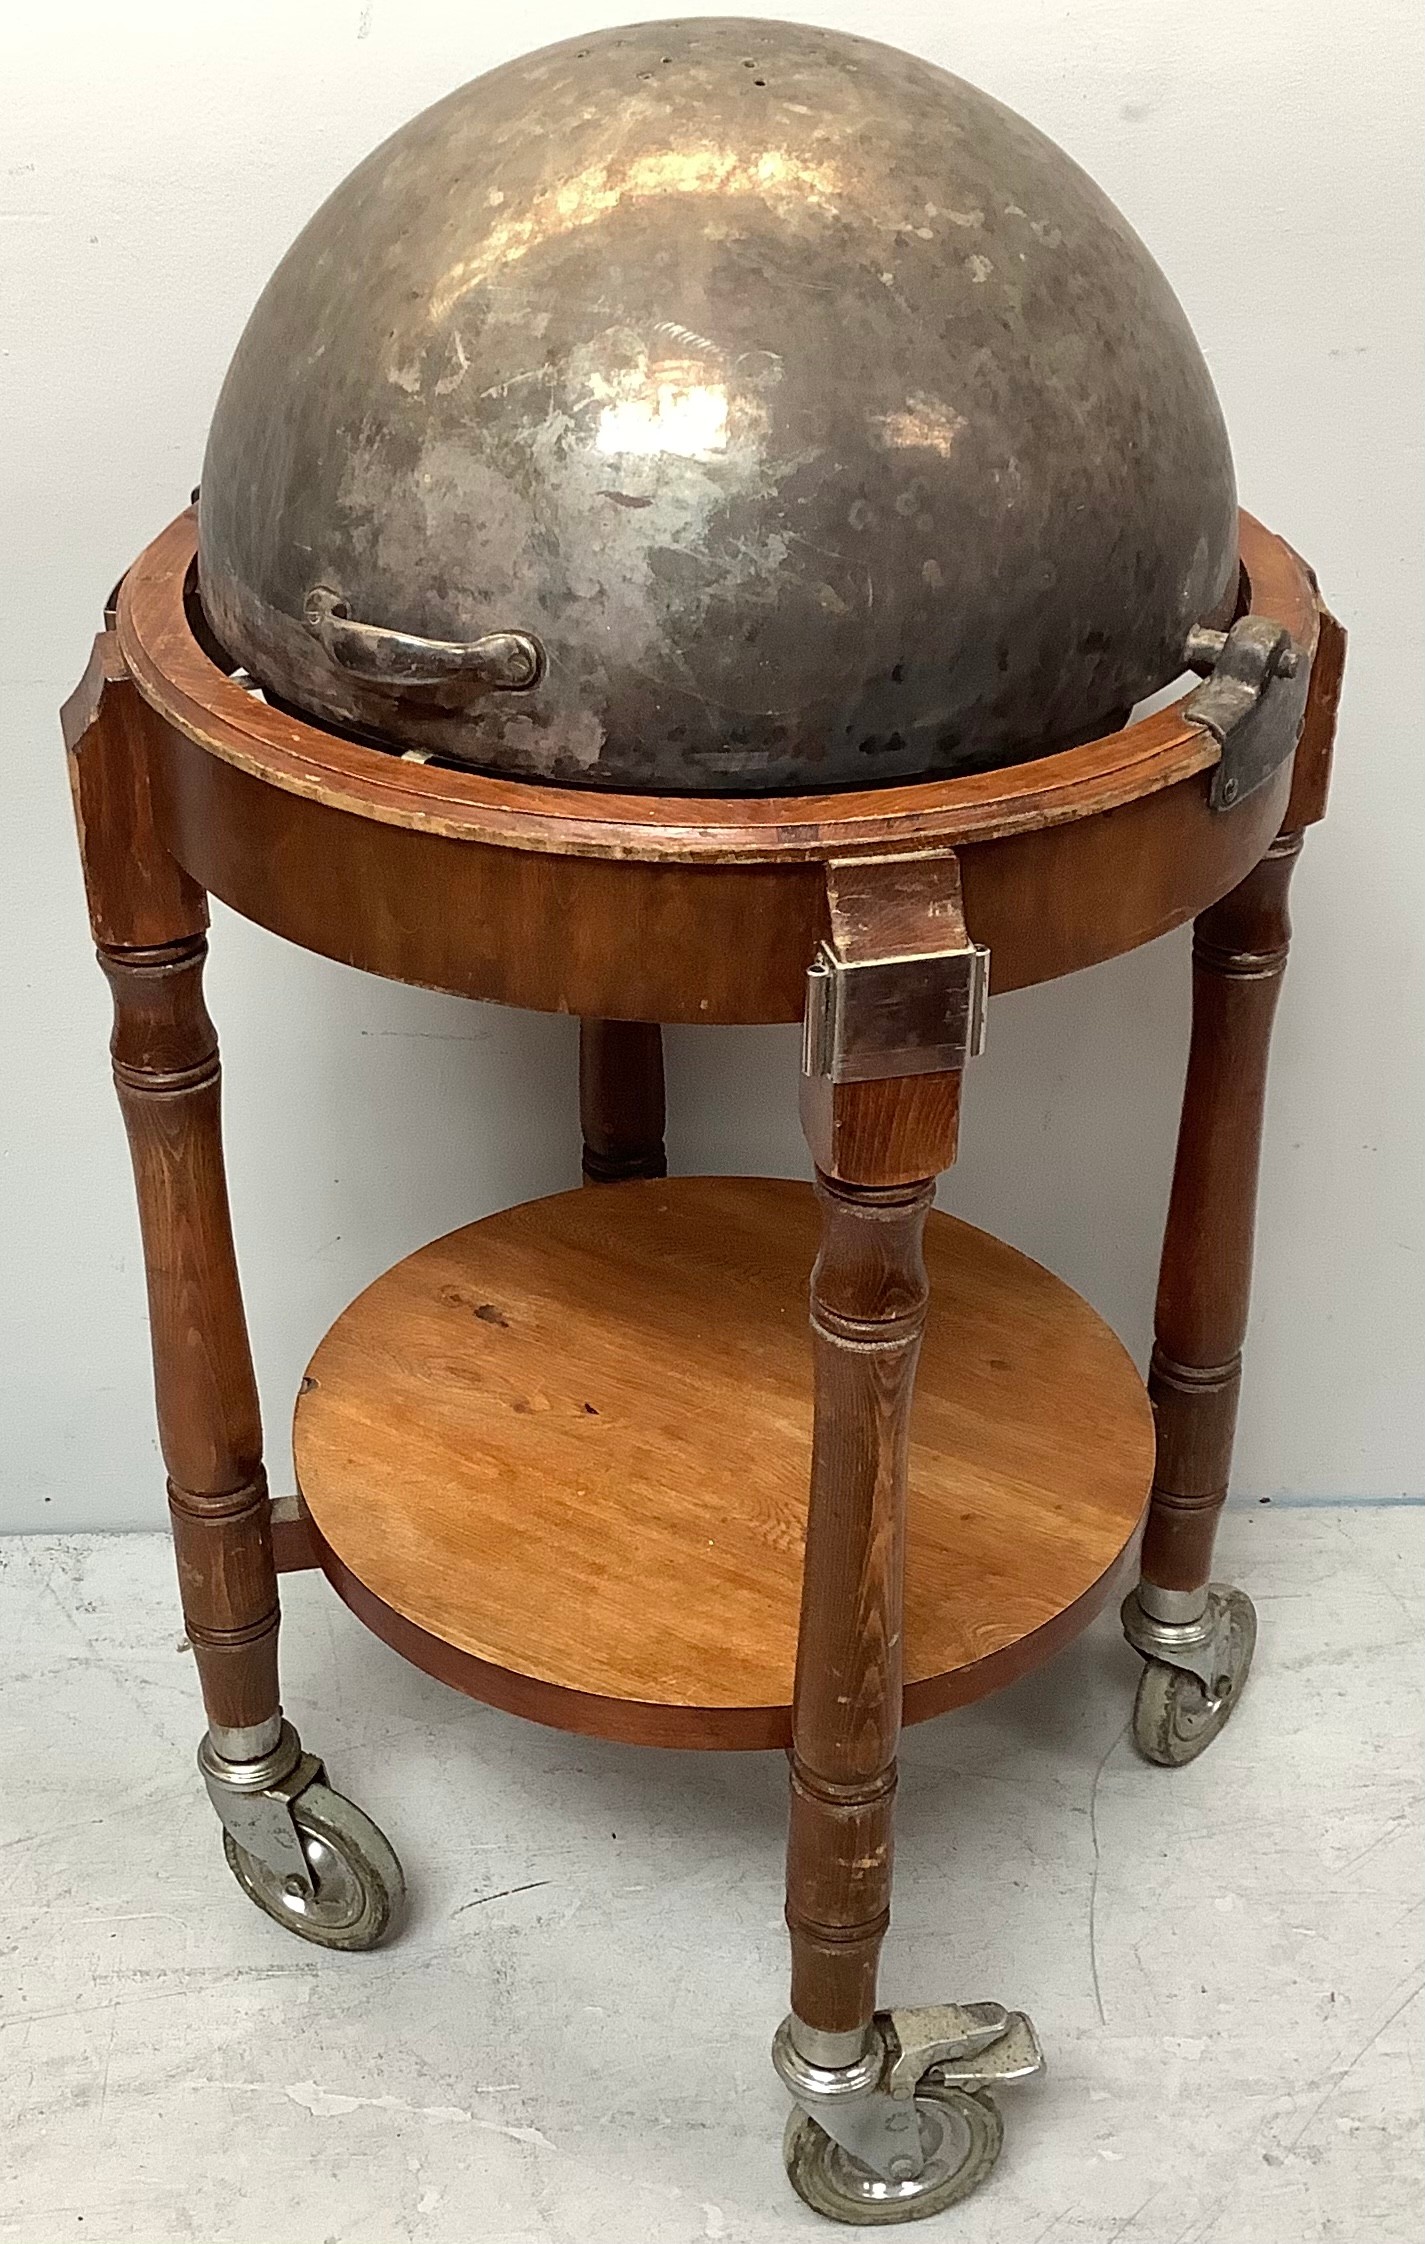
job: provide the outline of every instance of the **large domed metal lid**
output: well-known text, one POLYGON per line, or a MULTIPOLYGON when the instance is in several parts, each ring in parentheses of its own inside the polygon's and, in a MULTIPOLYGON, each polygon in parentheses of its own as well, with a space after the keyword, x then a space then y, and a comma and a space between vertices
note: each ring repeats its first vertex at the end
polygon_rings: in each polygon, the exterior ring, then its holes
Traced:
POLYGON ((1003 764, 1092 737, 1181 670, 1188 630, 1229 608, 1236 581, 1235 479, 1217 398, 1181 308, 1143 244, 1094 184, 1036 129, 954 76, 880 44, 795 24, 707 19, 600 33, 519 59, 465 86, 397 132, 336 189, 279 266, 248 322, 218 403, 200 489, 200 586, 215 633, 274 697, 318 718, 494 772, 621 788, 741 792, 877 782, 1003 764))

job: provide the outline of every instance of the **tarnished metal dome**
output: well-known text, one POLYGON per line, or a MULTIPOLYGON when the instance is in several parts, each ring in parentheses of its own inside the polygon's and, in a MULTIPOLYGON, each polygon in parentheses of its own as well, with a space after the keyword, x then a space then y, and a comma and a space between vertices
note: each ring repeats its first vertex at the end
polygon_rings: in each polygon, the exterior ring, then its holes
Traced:
POLYGON ((1006 764, 1110 729, 1137 699, 1179 673, 1188 630, 1230 606, 1237 571, 1234 473, 1213 385, 1178 302, 1144 246, 1101 192, 1050 140, 969 84, 879 43, 792 24, 705 18, 602 32, 521 58, 463 87, 394 134, 332 194, 275 271, 246 328, 217 404, 200 491, 200 591, 213 631, 272 696, 322 720, 493 772, 618 788, 735 792, 873 783, 1006 764))

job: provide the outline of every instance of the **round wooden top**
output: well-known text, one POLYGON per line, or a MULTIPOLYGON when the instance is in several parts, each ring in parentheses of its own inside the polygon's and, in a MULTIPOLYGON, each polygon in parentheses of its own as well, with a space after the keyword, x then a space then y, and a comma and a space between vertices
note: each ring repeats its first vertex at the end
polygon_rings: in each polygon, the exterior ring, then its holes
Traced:
MULTIPOLYGON (((602 793, 503 780, 408 761, 285 713, 247 691, 204 650, 190 608, 195 579, 196 521, 190 510, 148 547, 125 576, 117 613, 122 655, 142 694, 180 733, 212 755, 288 793, 393 826, 500 848, 562 856, 706 865, 804 863, 855 850, 972 844, 1082 820, 1174 787, 1218 762, 1218 742, 1183 713, 1183 701, 1097 741, 1034 761, 958 779, 797 797, 685 797, 602 793)), ((1249 607, 1284 624, 1309 654, 1315 647, 1318 612, 1309 573, 1290 547, 1243 513, 1240 549, 1249 607)))
MULTIPOLYGON (((811 1435, 811 1365, 805 1289, 820 1231, 811 1188, 782 1180, 690 1179, 587 1188, 494 1215, 421 1249, 386 1273, 343 1313, 315 1354, 296 1412, 297 1478, 336 1588, 365 1621, 406 1656, 471 1695, 556 1727, 669 1746, 772 1747, 788 1744, 811 1435)), ((1147 1499, 1155 1450, 1148 1400, 1126 1351, 1094 1312, 1062 1282, 1005 1244, 939 1213, 925 1238, 933 1299, 916 1389, 909 1471, 905 1717, 914 1721, 985 1694, 1047 1657, 1098 1610, 1147 1499)))

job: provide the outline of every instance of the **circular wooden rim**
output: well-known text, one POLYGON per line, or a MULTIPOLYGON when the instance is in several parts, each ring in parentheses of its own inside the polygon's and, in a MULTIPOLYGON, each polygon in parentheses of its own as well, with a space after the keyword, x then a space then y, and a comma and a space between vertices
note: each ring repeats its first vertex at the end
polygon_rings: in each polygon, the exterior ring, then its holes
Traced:
MULTIPOLYGON (((121 653, 144 698, 173 726, 207 751, 276 787, 378 821, 494 847, 570 856, 713 864, 815 861, 834 853, 934 841, 940 847, 988 840, 1085 818, 1177 784, 1211 767, 1220 758, 1216 739, 1184 715, 1185 700, 1081 747, 1012 767, 945 781, 928 780, 875 790, 779 797, 688 797, 601 793, 493 778, 410 762, 288 715, 249 694, 214 663, 193 634, 185 602, 196 564, 197 516, 190 508, 145 549, 123 580, 117 622, 121 653)), ((1309 572, 1287 543, 1243 511, 1240 519, 1241 555, 1250 609, 1280 623, 1309 650, 1314 642, 1316 609, 1309 572)))

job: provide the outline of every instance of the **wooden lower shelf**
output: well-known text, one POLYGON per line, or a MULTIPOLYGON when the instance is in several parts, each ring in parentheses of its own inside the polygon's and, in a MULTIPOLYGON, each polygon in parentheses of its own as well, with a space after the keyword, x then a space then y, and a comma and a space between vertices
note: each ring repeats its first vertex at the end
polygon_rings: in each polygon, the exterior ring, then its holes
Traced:
MULTIPOLYGON (((723 1177, 589 1187, 499 1213, 423 1248, 388 1271, 343 1312, 315 1354, 295 1414, 297 1477, 329 1579, 374 1631, 425 1670, 483 1700, 560 1728, 677 1747, 776 1747, 788 1744, 811 1432, 811 1383, 805 1300, 820 1218, 809 1186, 723 1177)), ((1069 1287, 1005 1244, 937 1212, 925 1239, 933 1302, 916 1388, 910 1466, 905 1647, 905 1717, 912 1722, 985 1694, 1046 1658, 1093 1617, 1141 1517, 1153 1470, 1153 1429, 1144 1387, 1118 1339, 1069 1287)))

